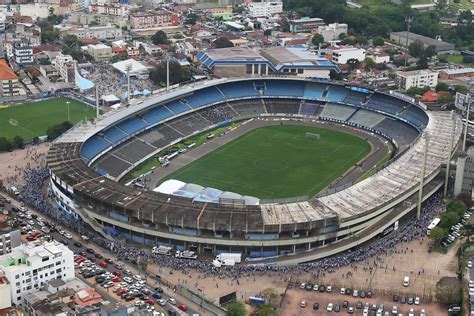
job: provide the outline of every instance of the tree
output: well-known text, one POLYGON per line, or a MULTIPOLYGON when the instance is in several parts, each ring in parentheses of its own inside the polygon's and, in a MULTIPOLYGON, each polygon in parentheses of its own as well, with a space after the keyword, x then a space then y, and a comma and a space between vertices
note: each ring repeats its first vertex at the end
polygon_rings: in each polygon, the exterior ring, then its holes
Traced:
POLYGON ((13 139, 13 143, 16 148, 21 148, 23 146, 24 142, 23 138, 17 135, 13 139))
POLYGON ((320 34, 318 33, 313 36, 311 41, 314 46, 318 46, 324 42, 324 37, 320 34))
POLYGON ((422 57, 418 59, 417 64, 417 69, 427 69, 428 67, 428 60, 426 56, 422 56, 422 57))
POLYGON ((464 93, 468 92, 468 88, 466 86, 462 85, 454 85, 454 90, 457 92, 464 93))
POLYGON ((385 43, 383 38, 379 36, 378 36, 374 38, 373 41, 373 45, 376 46, 383 46, 384 44, 385 43))
POLYGON ((363 36, 357 36, 355 40, 356 43, 362 45, 366 45, 368 44, 368 40, 367 37, 363 36))
POLYGON ((10 141, 4 137, 0 137, 0 151, 6 151, 11 150, 13 146, 12 145, 10 141))
POLYGON ((152 43, 156 45, 163 44, 163 45, 168 43, 167 34, 161 30, 159 31, 158 31, 151 37, 152 43))
POLYGON ((364 60, 365 68, 366 72, 368 72, 374 68, 375 66, 375 62, 372 58, 366 57, 364 60))
POLYGON ((245 316, 246 314, 245 308, 244 304, 240 301, 235 301, 228 305, 226 313, 226 316, 245 316))
POLYGON ((437 241, 438 241, 445 237, 446 235, 446 230, 440 227, 436 227, 432 229, 430 234, 429 237, 434 240, 437 241))
POLYGON ((352 58, 347 60, 347 63, 351 69, 352 70, 359 68, 360 64, 360 61, 359 60, 355 58, 352 58))
POLYGON ((448 212, 443 215, 439 224, 439 227, 446 229, 448 229, 457 223, 459 216, 452 212, 448 212))
POLYGON ((63 123, 52 126, 47 129, 47 135, 49 140, 53 140, 72 127, 72 124, 69 122, 67 121, 63 122, 63 123))
POLYGON ((422 43, 415 41, 410 44, 408 48, 409 50, 409 54, 413 57, 418 58, 422 57, 424 53, 424 49, 422 43))
POLYGON ((268 304, 264 304, 259 307, 257 314, 257 316, 276 316, 278 315, 276 310, 270 305, 268 304))
POLYGON ((467 56, 463 56, 463 63, 465 63, 469 64, 474 63, 474 56, 469 56, 465 55, 467 56))
POLYGON ((449 91, 449 85, 443 82, 439 82, 436 86, 436 91, 449 91))
POLYGON ((424 55, 428 58, 430 58, 436 55, 437 54, 436 47, 432 45, 429 45, 425 50, 425 51, 424 55))
POLYGON ((225 37, 218 37, 213 43, 213 47, 216 48, 220 48, 233 47, 234 45, 230 40, 225 37))
POLYGON ((80 41, 76 35, 70 34, 65 34, 62 39, 64 44, 69 47, 79 47, 81 42, 80 41))
MULTIPOLYGON (((191 80, 191 73, 189 67, 183 67, 176 61, 169 61, 169 76, 170 84, 174 84, 183 82, 191 80)), ((166 84, 166 61, 163 61, 154 69, 150 72, 150 79, 156 84, 166 84)))
POLYGON ((185 22, 185 24, 189 24, 193 25, 196 24, 198 17, 195 13, 191 13, 187 15, 185 22))
POLYGON ((460 283, 458 279, 454 277, 443 277, 436 285, 436 291, 435 296, 438 303, 446 305, 453 304, 459 304, 461 300, 460 289, 460 283))

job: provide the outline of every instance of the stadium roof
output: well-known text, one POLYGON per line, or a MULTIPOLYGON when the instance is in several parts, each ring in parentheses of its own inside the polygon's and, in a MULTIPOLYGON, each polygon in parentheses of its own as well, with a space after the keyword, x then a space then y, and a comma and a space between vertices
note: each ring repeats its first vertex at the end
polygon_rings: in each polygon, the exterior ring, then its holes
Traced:
POLYGON ((206 50, 198 53, 197 57, 208 69, 212 69, 217 64, 254 64, 258 63, 263 64, 267 64, 269 68, 277 73, 286 68, 300 68, 329 69, 339 71, 338 67, 330 61, 324 58, 319 57, 303 47, 280 47, 266 48, 259 51, 246 47, 236 47, 206 50))
POLYGON ((130 74, 131 76, 135 76, 145 72, 148 72, 148 67, 144 65, 140 62, 133 59, 127 59, 129 60, 120 61, 113 64, 112 65, 114 68, 120 72, 125 75, 127 74, 127 67, 130 67, 130 74))

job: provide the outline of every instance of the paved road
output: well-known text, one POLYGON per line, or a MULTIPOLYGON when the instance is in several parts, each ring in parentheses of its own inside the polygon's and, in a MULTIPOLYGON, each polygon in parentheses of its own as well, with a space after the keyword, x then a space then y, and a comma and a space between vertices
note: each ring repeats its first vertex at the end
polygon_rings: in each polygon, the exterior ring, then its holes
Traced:
MULTIPOLYGON (((68 239, 60 234, 56 231, 48 234, 55 240, 63 243, 67 242, 68 248, 76 254, 89 248, 94 249, 95 253, 102 255, 102 259, 94 258, 95 263, 97 264, 107 258, 112 260, 117 263, 115 255, 108 251, 92 243, 84 243, 76 233, 64 227, 58 226, 55 229, 62 229, 70 233, 73 237, 72 239, 68 239), (82 246, 78 247, 74 245, 74 242, 78 242, 82 244, 82 246)), ((156 310, 164 312, 166 316, 168 311, 174 311, 178 315, 186 316, 189 315, 212 315, 206 312, 199 311, 199 306, 182 297, 175 294, 171 289, 161 286, 164 290, 163 299, 167 300, 172 297, 176 299, 178 305, 182 303, 188 307, 187 313, 168 303, 163 308, 157 304, 155 306, 156 310)), ((136 267, 129 263, 123 261, 124 265, 123 268, 131 271, 133 275, 137 274, 141 275, 143 279, 147 281, 147 286, 154 292, 153 288, 160 286, 157 281, 159 280, 154 276, 145 275, 139 271, 136 267)), ((89 279, 85 279, 77 273, 75 277, 78 277, 89 285, 95 288, 100 294, 105 296, 108 300, 117 301, 117 298, 111 294, 111 288, 105 290, 103 287, 95 285, 94 278, 89 279)), ((5 206, 5 209, 11 210, 12 206, 18 208, 20 207, 20 203, 1 192, 0 194, 5 197, 11 199, 12 203, 5 206)), ((53 223, 51 219, 33 209, 28 206, 28 210, 39 217, 41 217, 46 221, 53 223)), ((108 265, 105 269, 107 271, 112 272, 118 269, 112 265, 108 265)), ((37 231, 41 229, 36 220, 34 220, 35 224, 33 226, 37 231)), ((87 257, 92 258, 95 256, 86 253, 87 257)), ((133 303, 134 301, 126 302, 129 304, 133 303)), ((125 276, 122 272, 121 279, 125 276)))

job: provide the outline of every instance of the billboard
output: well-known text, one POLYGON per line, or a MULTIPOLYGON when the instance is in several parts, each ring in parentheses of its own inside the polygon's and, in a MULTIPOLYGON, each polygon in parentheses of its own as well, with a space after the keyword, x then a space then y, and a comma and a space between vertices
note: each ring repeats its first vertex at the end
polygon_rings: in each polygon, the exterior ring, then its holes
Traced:
POLYGON ((236 300, 236 293, 235 291, 220 297, 219 300, 219 305, 225 305, 230 303, 236 300))

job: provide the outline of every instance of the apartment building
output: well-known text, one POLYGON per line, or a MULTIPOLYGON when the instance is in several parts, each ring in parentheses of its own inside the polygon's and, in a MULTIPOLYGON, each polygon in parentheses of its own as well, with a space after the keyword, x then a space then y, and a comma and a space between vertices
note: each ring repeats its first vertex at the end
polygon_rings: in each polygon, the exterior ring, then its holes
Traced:
POLYGON ((351 59, 356 59, 361 62, 365 59, 366 55, 366 51, 363 49, 354 47, 350 47, 348 48, 344 48, 333 50, 332 55, 332 61, 339 64, 345 64, 351 59))
POLYGON ((135 30, 150 29, 155 29, 162 28, 171 27, 179 25, 179 19, 177 15, 173 13, 166 11, 149 11, 145 12, 136 12, 130 14, 130 28, 135 30))
MULTIPOLYGON (((0 97, 10 97, 19 95, 18 78, 14 71, 8 64, 5 59, 0 59, 0 74, 1 88, 1 92, 0 97)), ((5 250, 7 244, 5 239, 3 239, 5 241, 3 246, 5 250)), ((0 241, 2 238, 0 236, 0 241)), ((3 254, 7 252, 1 253, 3 254)))
POLYGON ((74 278, 74 265, 73 252, 63 245, 57 242, 33 242, 14 248, 10 254, 0 256, 0 268, 10 283, 11 287, 11 302, 17 305, 23 304, 22 298, 26 294, 38 291, 48 281, 52 279, 60 279, 66 281, 70 280, 74 278))
POLYGON ((14 42, 13 47, 13 55, 15 63, 16 63, 19 67, 32 65, 34 61, 33 54, 33 49, 31 44, 29 40, 25 38, 23 38, 19 40, 14 42))
POLYGON ((248 4, 247 8, 250 16, 255 17, 268 17, 278 13, 281 13, 283 10, 283 3, 280 1, 264 1, 260 2, 252 2, 248 4))
POLYGON ((402 71, 396 73, 396 80, 400 88, 400 89, 407 90, 413 87, 422 88, 427 87, 436 87, 438 80, 438 73, 430 70, 417 70, 404 72, 402 71))
POLYGON ((73 83, 75 82, 75 60, 70 55, 58 54, 60 55, 56 56, 52 63, 56 70, 58 71, 59 75, 64 82, 73 83))
POLYGON ((112 56, 112 48, 104 44, 98 44, 94 45, 88 45, 87 48, 87 52, 93 57, 94 61, 108 61, 112 56))

